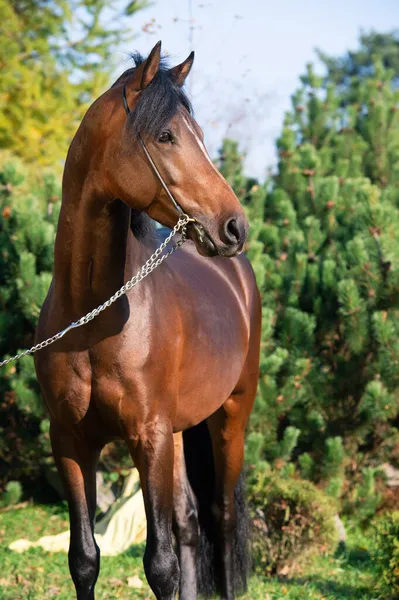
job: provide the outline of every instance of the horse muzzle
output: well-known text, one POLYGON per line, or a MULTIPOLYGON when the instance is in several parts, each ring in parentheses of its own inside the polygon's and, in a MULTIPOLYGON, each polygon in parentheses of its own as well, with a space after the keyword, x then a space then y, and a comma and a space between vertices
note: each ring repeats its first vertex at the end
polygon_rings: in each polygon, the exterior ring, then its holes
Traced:
POLYGON ((244 216, 239 216, 235 217, 231 217, 223 222, 220 226, 216 234, 209 232, 214 228, 205 226, 202 221, 196 220, 190 227, 188 237, 193 240, 199 253, 203 256, 211 257, 214 256, 233 257, 241 253, 248 235, 248 224, 244 216))

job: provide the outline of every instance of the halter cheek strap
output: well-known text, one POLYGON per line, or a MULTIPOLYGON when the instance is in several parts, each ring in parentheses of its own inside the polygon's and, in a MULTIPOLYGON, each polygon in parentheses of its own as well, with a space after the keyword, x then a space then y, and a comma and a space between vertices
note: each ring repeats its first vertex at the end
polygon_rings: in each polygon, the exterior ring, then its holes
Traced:
MULTIPOLYGON (((145 144, 139 133, 137 134, 137 138, 155 174, 172 203, 176 209, 179 215, 185 214, 181 207, 174 198, 162 176, 158 169, 145 144)), ((126 83, 124 83, 122 91, 122 96, 124 108, 127 115, 129 115, 131 111, 128 105, 126 94, 126 83)), ((190 221, 194 221, 196 220, 190 217, 190 221)))

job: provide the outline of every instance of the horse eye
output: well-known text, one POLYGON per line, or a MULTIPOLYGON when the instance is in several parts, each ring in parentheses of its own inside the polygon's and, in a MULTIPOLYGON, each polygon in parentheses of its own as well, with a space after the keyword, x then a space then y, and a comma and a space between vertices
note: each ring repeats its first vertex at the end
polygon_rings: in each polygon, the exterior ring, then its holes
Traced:
POLYGON ((167 131, 163 131, 160 135, 158 139, 159 142, 162 143, 170 143, 174 140, 173 139, 171 132, 167 131))

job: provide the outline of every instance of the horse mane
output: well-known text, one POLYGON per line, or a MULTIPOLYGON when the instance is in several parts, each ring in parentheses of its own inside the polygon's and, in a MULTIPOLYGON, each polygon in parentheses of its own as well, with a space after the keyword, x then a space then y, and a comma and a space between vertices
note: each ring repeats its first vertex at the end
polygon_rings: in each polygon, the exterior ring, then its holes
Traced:
MULTIPOLYGON (((183 89, 177 86, 170 72, 167 59, 162 56, 159 70, 150 84, 141 91, 138 101, 127 117, 129 121, 129 125, 133 133, 144 138, 157 137, 164 128, 177 112, 180 104, 191 114, 193 113, 191 103, 183 89)), ((135 237, 142 238, 154 233, 154 222, 144 212, 132 211, 131 222, 131 228, 135 237)), ((112 87, 116 86, 127 81, 130 76, 134 75, 136 68, 144 62, 145 58, 139 52, 134 52, 131 56, 136 66, 125 71, 115 82, 112 87)))
MULTIPOLYGON (((193 113, 191 103, 183 89, 177 86, 170 72, 168 62, 166 58, 162 56, 159 70, 150 84, 141 91, 138 101, 128 116, 130 126, 135 134, 139 134, 143 137, 156 137, 172 118, 176 113, 181 104, 191 114, 193 113)), ((127 70, 116 80, 112 87, 126 81, 144 61, 146 59, 140 54, 136 52, 131 55, 136 66, 127 70)))

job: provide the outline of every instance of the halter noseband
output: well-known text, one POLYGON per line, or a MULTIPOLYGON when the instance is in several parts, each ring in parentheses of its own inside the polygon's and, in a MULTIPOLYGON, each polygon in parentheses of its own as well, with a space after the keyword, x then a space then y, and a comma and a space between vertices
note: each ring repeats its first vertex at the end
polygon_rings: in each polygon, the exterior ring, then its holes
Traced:
MULTIPOLYGON (((174 198, 162 176, 158 169, 147 148, 143 140, 139 134, 137 134, 137 138, 154 172, 166 193, 176 209, 179 215, 180 216, 185 214, 181 207, 174 198)), ((124 83, 122 91, 122 96, 124 108, 127 115, 131 112, 127 102, 126 93, 126 83, 124 83)), ((192 218, 188 218, 193 222, 196 220, 192 218)))

